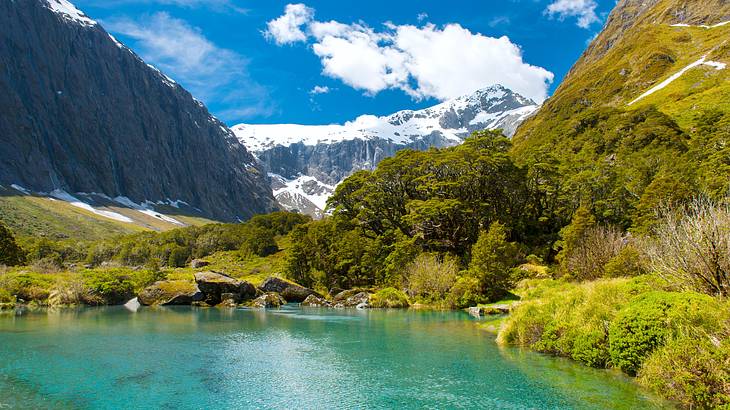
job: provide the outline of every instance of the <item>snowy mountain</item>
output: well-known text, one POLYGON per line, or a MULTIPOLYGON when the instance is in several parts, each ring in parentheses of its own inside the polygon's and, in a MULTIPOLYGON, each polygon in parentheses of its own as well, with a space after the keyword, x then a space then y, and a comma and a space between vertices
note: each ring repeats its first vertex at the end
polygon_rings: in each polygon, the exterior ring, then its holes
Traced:
POLYGON ((321 216, 326 200, 337 184, 357 170, 372 169, 383 159, 393 155, 399 150, 408 148, 422 150, 432 147, 445 147, 459 144, 474 131, 488 129, 502 129, 506 135, 512 136, 521 122, 534 113, 538 107, 536 103, 498 84, 478 91, 470 95, 459 97, 422 110, 405 110, 386 116, 363 115, 352 121, 339 125, 299 125, 295 124, 237 125, 232 128, 240 142, 253 152, 268 171, 276 199, 286 209, 297 210, 317 217, 321 216))

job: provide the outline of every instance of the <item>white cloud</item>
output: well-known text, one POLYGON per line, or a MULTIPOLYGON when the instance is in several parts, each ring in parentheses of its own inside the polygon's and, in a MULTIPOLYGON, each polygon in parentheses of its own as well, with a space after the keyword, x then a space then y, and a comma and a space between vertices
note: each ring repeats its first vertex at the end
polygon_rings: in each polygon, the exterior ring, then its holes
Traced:
POLYGON ((600 21, 600 20, 596 13, 597 3, 593 0, 555 0, 553 3, 549 4, 545 12, 552 17, 557 15, 558 19, 563 20, 569 17, 577 17, 577 26, 584 28, 588 28, 592 24, 600 21))
POLYGON ((429 15, 427 13, 423 12, 417 15, 417 19, 420 23, 421 22, 425 20, 428 19, 429 15))
POLYGON ((182 20, 174 18, 166 13, 158 13, 133 20, 126 18, 120 18, 104 21, 105 26, 113 33, 130 38, 134 42, 133 49, 146 61, 152 64, 187 88, 195 97, 207 103, 215 103, 224 108, 218 113, 222 118, 241 119, 245 116, 270 112, 271 108, 260 103, 265 100, 266 90, 250 79, 247 70, 248 61, 242 56, 230 50, 219 48, 205 37, 198 28, 192 27, 182 20))
POLYGON ((326 86, 315 85, 309 93, 313 95, 322 94, 326 94, 330 92, 331 91, 330 87, 326 86))
POLYGON ((301 28, 312 21, 314 14, 314 10, 302 4, 288 4, 285 9, 285 14, 278 18, 267 22, 267 29, 265 32, 266 37, 272 39, 279 45, 285 44, 289 44, 301 41, 305 41, 307 37, 301 28))
POLYGON ((399 89, 416 99, 431 97, 443 100, 471 93, 478 89, 496 84, 500 84, 538 102, 542 102, 547 96, 547 90, 554 77, 551 72, 523 61, 521 49, 506 37, 494 38, 471 32, 458 24, 449 24, 443 27, 427 24, 422 26, 385 24, 383 31, 375 31, 364 23, 344 24, 336 21, 320 22, 309 17, 310 21, 303 32, 302 24, 297 27, 305 37, 302 41, 310 40, 312 50, 321 60, 324 75, 337 79, 354 88, 362 90, 371 95, 387 89, 399 89))

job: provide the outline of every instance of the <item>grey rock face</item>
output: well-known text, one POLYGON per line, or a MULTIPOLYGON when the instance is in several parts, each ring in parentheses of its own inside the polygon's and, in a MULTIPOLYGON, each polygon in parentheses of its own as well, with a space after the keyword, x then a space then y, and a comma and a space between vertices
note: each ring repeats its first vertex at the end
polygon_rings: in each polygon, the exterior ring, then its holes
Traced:
POLYGON ((275 204, 265 173, 228 128, 214 117, 184 89, 144 62, 130 50, 116 43, 101 26, 80 24, 50 9, 46 0, 0 1, 0 147, 0 185, 18 184, 35 191, 44 192, 60 189, 70 192, 99 192, 111 197, 125 196, 137 203, 170 199, 184 201, 215 219, 232 221, 272 210, 275 204))

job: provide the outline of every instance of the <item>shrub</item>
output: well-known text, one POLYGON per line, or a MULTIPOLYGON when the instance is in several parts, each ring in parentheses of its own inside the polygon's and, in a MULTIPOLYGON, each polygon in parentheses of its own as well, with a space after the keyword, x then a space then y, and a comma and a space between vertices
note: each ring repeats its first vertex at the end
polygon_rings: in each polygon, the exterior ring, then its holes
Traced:
POLYGON ((110 270, 89 270, 82 273, 85 290, 86 291, 82 298, 85 303, 91 305, 111 305, 123 303, 130 299, 134 296, 134 285, 128 271, 123 269, 114 269, 110 270))
POLYGON ((730 296, 730 206, 716 205, 704 200, 696 200, 685 210, 664 210, 664 216, 655 231, 655 238, 648 243, 647 252, 649 258, 649 268, 673 283, 679 288, 715 295, 730 296))
POLYGON ((478 278, 482 294, 486 295, 490 299, 496 299, 503 295, 511 286, 511 269, 517 262, 517 249, 516 244, 507 242, 507 232, 504 226, 498 222, 494 222, 487 231, 482 231, 472 249, 472 256, 469 268, 470 273, 478 278))
POLYGON ((615 227, 605 226, 592 226, 584 229, 580 241, 563 250, 561 269, 571 277, 578 280, 592 280, 604 277, 606 265, 613 259, 617 257, 625 245, 626 241, 621 231, 615 227))
POLYGON ((168 259, 168 267, 182 267, 186 266, 188 259, 190 255, 190 251, 188 248, 180 246, 174 246, 170 251, 168 259))
POLYGON ((470 276, 464 276, 458 280, 454 286, 451 289, 446 299, 448 304, 452 308, 459 309, 477 305, 485 301, 484 297, 481 293, 481 287, 478 279, 470 276))
POLYGON ((263 257, 276 253, 279 250, 273 232, 260 226, 254 226, 247 230, 247 234, 243 246, 243 250, 247 250, 258 256, 263 257))
POLYGON ((23 251, 16 242, 15 238, 9 229, 0 221, 0 265, 13 266, 22 264, 25 260, 25 256, 23 251))
POLYGON ((0 289, 0 303, 6 303, 11 304, 16 302, 16 300, 15 296, 11 295, 8 291, 4 289, 0 289))
POLYGON ((604 276, 609 278, 618 277, 626 277, 643 275, 647 273, 644 267, 645 263, 645 256, 638 248, 634 240, 630 240, 618 253, 606 263, 604 270, 604 276))
POLYGON ((371 296, 370 303, 371 307, 376 308, 404 308, 410 306, 409 300, 406 294, 394 288, 383 288, 371 296))
POLYGON ((639 373, 639 382, 660 393, 665 397, 678 403, 687 408, 717 408, 730 405, 730 345, 727 339, 716 345, 708 338, 683 338, 673 341, 647 358, 639 373))
POLYGON ((619 312, 611 324, 609 332, 609 350, 612 364, 629 374, 635 375, 640 368, 643 361, 658 348, 662 346, 671 338, 681 335, 685 335, 693 329, 716 328, 720 327, 720 319, 708 313, 721 310, 714 306, 718 302, 707 296, 691 292, 679 293, 654 291, 640 296, 619 312))
POLYGON ((448 255, 444 256, 430 253, 423 253, 417 257, 406 269, 407 276, 408 294, 412 297, 417 297, 431 301, 442 300, 455 283, 457 279, 458 269, 458 265, 456 259, 448 255))

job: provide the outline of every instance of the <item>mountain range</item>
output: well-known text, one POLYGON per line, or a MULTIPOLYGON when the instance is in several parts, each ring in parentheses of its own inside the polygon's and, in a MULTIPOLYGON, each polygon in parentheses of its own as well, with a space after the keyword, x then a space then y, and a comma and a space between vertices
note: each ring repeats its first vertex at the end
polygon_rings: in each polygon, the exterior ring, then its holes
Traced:
POLYGON ((357 170, 373 170, 380 161, 403 149, 425 150, 431 147, 440 148, 459 144, 474 131, 489 129, 502 129, 507 136, 513 135, 520 123, 539 109, 536 103, 500 85, 494 85, 422 110, 404 110, 385 116, 363 115, 345 124, 326 125, 271 124, 261 125, 241 124, 231 127, 239 140, 257 157, 268 173, 276 199, 284 209, 300 211, 321 218, 328 197, 338 183, 357 170))

